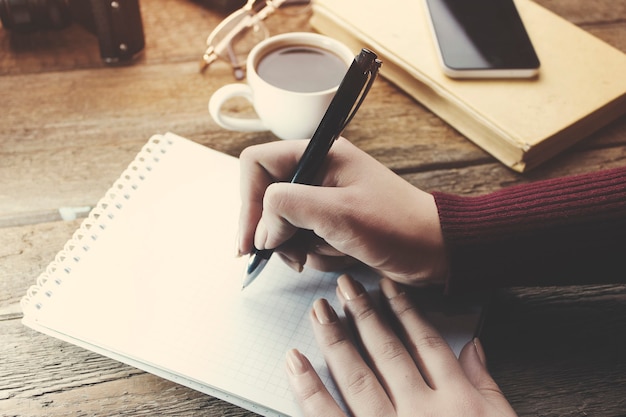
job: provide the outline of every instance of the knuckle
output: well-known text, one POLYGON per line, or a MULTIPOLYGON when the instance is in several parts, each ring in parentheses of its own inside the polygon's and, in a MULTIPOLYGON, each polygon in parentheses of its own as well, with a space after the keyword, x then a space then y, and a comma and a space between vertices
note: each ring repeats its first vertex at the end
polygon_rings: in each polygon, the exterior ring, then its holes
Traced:
MULTIPOLYGON (((316 338, 319 346, 325 352, 340 350, 350 346, 352 343, 348 337, 342 325, 337 320, 337 322, 321 325, 314 325, 316 338)), ((313 318, 315 324, 318 320, 313 318)))
POLYGON ((300 388, 298 391, 298 395, 301 401, 306 402, 315 402, 319 397, 324 395, 324 389, 321 385, 313 384, 300 388))
POLYGON ((433 350, 450 349, 447 341, 433 328, 431 324, 424 320, 419 310, 412 301, 405 296, 401 295, 390 300, 390 305, 394 314, 401 322, 412 323, 412 327, 417 331, 411 332, 413 337, 410 337, 410 346, 417 351, 424 350, 433 350))
POLYGON ((254 145, 244 148, 239 157, 241 163, 250 164, 256 164, 262 154, 262 145, 254 145))
POLYGON ((263 200, 263 205, 265 209, 269 209, 277 213, 290 213, 299 209, 298 205, 301 204, 297 196, 294 192, 294 188, 288 183, 282 183, 276 182, 271 184, 266 188, 263 200))
POLYGON ((398 341, 389 341, 381 345, 377 356, 384 360, 391 361, 395 360, 395 359, 403 357, 406 351, 404 345, 398 341))
POLYGON ((410 314, 415 315, 419 315, 418 311, 414 304, 409 300, 408 300, 406 296, 401 294, 388 301, 394 314, 399 318, 406 316, 410 314))
POLYGON ((444 348, 448 349, 448 344, 442 336, 434 334, 426 334, 416 339, 413 344, 417 351, 424 350, 439 350, 444 348))
POLYGON ((252 146, 244 148, 240 154, 239 158, 241 162, 245 162, 249 161, 253 159, 252 154, 253 156, 253 152, 252 149, 255 145, 252 146))
POLYGON ((263 199, 263 207, 264 219, 266 222, 266 226, 269 230, 282 236, 284 234, 291 234, 295 227, 288 222, 284 216, 289 213, 290 208, 287 204, 288 197, 285 193, 283 189, 276 184, 271 184, 266 190, 263 199))
POLYGON ((340 349, 346 346, 351 343, 343 333, 342 331, 337 330, 333 331, 327 332, 321 335, 320 335, 319 343, 329 349, 340 349))
POLYGON ((281 191, 278 183, 273 183, 268 186, 265 191, 263 198, 264 207, 276 208, 279 207, 283 199, 281 191))
POLYGON ((346 375, 345 386, 347 391, 350 396, 358 396, 369 391, 376 381, 375 381, 373 376, 371 372, 367 369, 363 367, 360 367, 346 375))
POLYGON ((364 321, 376 314, 376 310, 370 301, 368 296, 365 293, 353 300, 348 303, 348 307, 351 315, 354 321, 364 321))

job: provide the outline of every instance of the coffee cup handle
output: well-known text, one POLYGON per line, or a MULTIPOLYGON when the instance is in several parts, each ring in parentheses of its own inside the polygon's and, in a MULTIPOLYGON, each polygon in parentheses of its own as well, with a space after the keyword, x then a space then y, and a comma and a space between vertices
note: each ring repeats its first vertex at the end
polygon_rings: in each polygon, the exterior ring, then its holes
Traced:
POLYGON ((240 118, 228 116, 221 113, 221 109, 225 102, 234 97, 241 97, 253 103, 252 91, 247 84, 239 83, 235 84, 229 84, 222 87, 213 93, 208 104, 208 109, 211 116, 217 124, 223 128, 236 131, 251 132, 265 131, 269 130, 259 118, 240 118))

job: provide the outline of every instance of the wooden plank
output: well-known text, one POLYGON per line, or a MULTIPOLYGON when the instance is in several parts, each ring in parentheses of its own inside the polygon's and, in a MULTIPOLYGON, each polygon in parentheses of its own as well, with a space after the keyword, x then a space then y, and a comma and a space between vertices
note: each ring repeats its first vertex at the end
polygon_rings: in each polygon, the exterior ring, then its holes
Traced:
POLYGON ((626 28, 625 22, 626 18, 626 13, 614 15, 608 23, 596 24, 583 24, 578 25, 595 36, 603 40, 612 46, 626 53, 626 38, 625 34, 626 28))
POLYGON ((510 186, 538 180, 585 173, 599 169, 609 169, 626 165, 626 145, 622 146, 582 152, 572 151, 559 156, 551 163, 525 174, 519 174, 508 169, 501 164, 494 163, 463 167, 447 167, 403 174, 404 178, 414 185, 427 191, 440 191, 463 195, 476 195, 486 193, 510 186))
POLYGON ((481 339, 484 344, 490 370, 519 416, 611 416, 623 415, 626 411, 626 362, 624 356, 626 342, 626 285, 609 286, 528 288, 498 291, 486 321, 481 339))
POLYGON ((0 321, 0 332, 2 339, 0 346, 1 375, 0 382, 0 414, 16 416, 65 416, 69 414, 82 416, 99 415, 134 416, 139 415, 158 416, 203 415, 229 415, 235 417, 248 417, 257 415, 219 400, 75 346, 35 332, 25 327, 18 320, 0 321))
POLYGON ((626 4, 623 2, 618 2, 607 0, 588 2, 589 1, 566 0, 537 0, 537 3, 549 9, 557 14, 573 23, 581 26, 595 24, 600 25, 623 20, 626 15, 626 4))
POLYGON ((60 221, 0 229, 0 278, 1 289, 0 294, 0 319, 4 318, 2 312, 6 314, 12 314, 16 311, 20 311, 17 305, 30 286, 35 284, 37 278, 46 268, 80 225, 81 219, 71 221, 60 221))

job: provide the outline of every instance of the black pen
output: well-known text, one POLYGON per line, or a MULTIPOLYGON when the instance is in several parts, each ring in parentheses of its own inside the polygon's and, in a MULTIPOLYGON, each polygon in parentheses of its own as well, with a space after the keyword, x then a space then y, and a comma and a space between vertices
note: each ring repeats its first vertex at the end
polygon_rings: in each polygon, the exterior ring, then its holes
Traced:
MULTIPOLYGON (((290 182, 311 185, 332 145, 355 114, 368 92, 378 72, 381 62, 375 53, 364 48, 355 58, 339 86, 335 95, 297 165, 294 173, 290 182)), ((254 248, 250 256, 243 283, 243 289, 255 280, 262 270, 273 252, 273 248, 260 250, 254 248)))

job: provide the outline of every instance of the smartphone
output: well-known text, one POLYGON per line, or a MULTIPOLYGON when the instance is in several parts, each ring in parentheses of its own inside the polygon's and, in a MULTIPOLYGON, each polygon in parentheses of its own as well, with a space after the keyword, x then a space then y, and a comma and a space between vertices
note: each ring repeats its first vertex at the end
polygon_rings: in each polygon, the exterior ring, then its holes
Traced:
POLYGON ((453 78, 531 78, 538 75, 540 64, 539 60, 513 0, 424 0, 427 8, 432 30, 444 73, 453 78))

